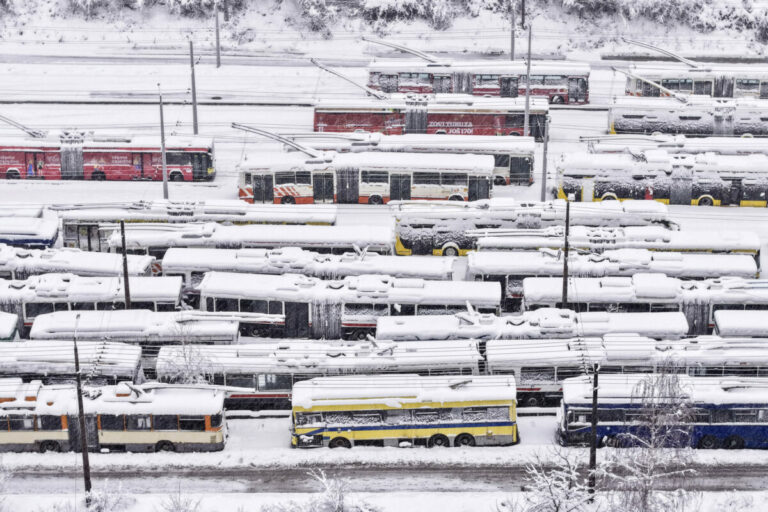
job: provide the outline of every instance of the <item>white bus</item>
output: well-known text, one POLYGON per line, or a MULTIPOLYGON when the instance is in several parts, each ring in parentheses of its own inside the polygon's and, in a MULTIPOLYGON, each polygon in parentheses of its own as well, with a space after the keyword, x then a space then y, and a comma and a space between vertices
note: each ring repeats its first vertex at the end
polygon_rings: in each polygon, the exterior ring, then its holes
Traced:
POLYGON ((311 133, 282 135, 289 138, 301 140, 303 145, 319 150, 343 152, 377 151, 381 152, 434 153, 489 155, 494 157, 493 185, 497 186, 513 184, 529 185, 534 182, 535 138, 521 136, 512 138, 492 136, 470 135, 422 134, 387 135, 381 133, 357 132, 355 133, 311 133))
MULTIPOLYGON (((745 254, 721 254, 673 252, 657 252, 646 249, 612 249, 599 253, 569 252, 568 275, 574 277, 632 276, 637 273, 662 273, 672 277, 698 280, 723 276, 731 276, 755 279, 760 276, 755 258, 745 254)), ((561 250, 543 249, 537 251, 484 251, 469 253, 467 261, 467 272, 470 279, 501 282, 505 311, 519 311, 523 295, 523 279, 530 277, 557 277, 563 274, 564 254, 561 250)))
POLYGON ((17 338, 19 320, 17 315, 0 311, 0 342, 12 341, 17 338))
MULTIPOLYGON (((118 277, 82 277, 69 274, 44 274, 37 276, 32 276, 22 281, 0 280, 0 310, 19 315, 19 330, 22 337, 27 337, 34 320, 39 315, 61 311, 84 311, 125 309, 125 293, 123 279, 118 277)), ((147 309, 154 311, 174 311, 180 307, 182 286, 181 278, 175 277, 142 277, 129 277, 129 282, 132 308, 147 309)))
MULTIPOLYGON (((349 226, 308 226, 286 225, 280 227, 259 225, 224 225, 207 223, 179 225, 168 224, 126 225, 125 238, 128 252, 132 254, 148 254, 159 260, 163 259, 167 250, 172 247, 187 248, 223 248, 227 249, 297 247, 324 253, 342 254, 346 252, 364 250, 386 254, 392 252, 393 238, 392 228, 388 226, 355 225, 349 226)), ((121 253, 122 239, 120 232, 114 232, 108 240, 109 251, 121 253)))
POLYGON ((193 248, 171 248, 167 250, 162 262, 163 276, 182 276, 187 291, 193 291, 208 271, 222 271, 244 273, 273 274, 298 273, 312 277, 338 279, 348 276, 367 274, 383 274, 398 278, 419 278, 435 280, 450 280, 463 277, 455 268, 458 262, 456 258, 444 258, 439 260, 424 256, 416 256, 405 259, 392 255, 384 255, 376 253, 362 253, 324 254, 295 247, 283 247, 272 249, 215 249, 193 248))
POLYGON ((331 203, 381 205, 393 200, 420 199, 470 201, 489 198, 494 169, 494 158, 488 155, 451 154, 389 153, 372 152, 352 153, 325 153, 321 160, 298 153, 256 153, 249 155, 239 166, 239 197, 248 203, 301 204, 331 203))
POLYGON ((34 249, 52 247, 58 238, 59 232, 59 219, 55 214, 40 208, 29 207, 25 205, 6 205, 0 208, 0 243, 9 245, 34 249))
POLYGON ((342 280, 327 281, 296 274, 270 275, 208 272, 200 284, 200 306, 203 311, 285 314, 285 327, 276 333, 274 327, 252 322, 240 322, 252 336, 264 336, 266 326, 271 337, 339 339, 343 338, 364 339, 367 335, 375 333, 377 317, 391 315, 436 315, 465 310, 468 304, 482 312, 498 312, 500 304, 500 287, 498 283, 454 281, 431 281, 420 279, 400 279, 384 275, 364 275, 347 277, 342 280))
POLYGON ((237 200, 224 200, 193 202, 159 200, 146 202, 66 204, 54 205, 50 208, 59 214, 63 230, 63 242, 65 247, 74 247, 89 251, 108 251, 108 239, 115 231, 119 232, 119 221, 123 220, 128 225, 139 223, 184 223, 195 222, 200 223, 211 222, 233 224, 334 224, 336 220, 336 207, 332 205, 324 205, 296 207, 247 205, 237 200))
MULTIPOLYGON (((480 373, 482 360, 475 340, 402 344, 374 342, 334 343, 300 340, 285 340, 278 343, 242 344, 226 346, 195 346, 194 356, 205 362, 205 375, 212 384, 241 388, 228 394, 224 405, 228 409, 266 410, 290 410, 291 389, 296 382, 322 376, 352 374, 390 374, 414 373, 421 375, 476 375, 480 373)), ((157 375, 160 380, 170 382, 185 376, 182 371, 188 366, 189 352, 184 347, 168 346, 161 348, 157 360, 157 375)))
MULTIPOLYGON (((706 68, 702 67, 693 68, 685 64, 677 62, 673 63, 657 64, 637 63, 632 66, 632 71, 647 80, 659 84, 663 87, 678 94, 687 95, 693 94, 721 98, 751 98, 768 99, 768 72, 762 66, 739 64, 706 64, 706 68)), ((637 78, 627 77, 625 92, 628 96, 658 97, 668 95, 657 87, 637 78)))
MULTIPOLYGON (((568 305, 579 312, 594 311, 638 312, 682 311, 686 315, 691 334, 706 334, 714 329, 714 313, 718 310, 768 310, 768 281, 728 277, 698 281, 685 281, 660 274, 636 274, 631 277, 571 278, 568 282, 568 305)), ((523 282, 523 308, 529 310, 545 307, 562 307, 562 278, 526 278, 523 282)))
MULTIPOLYGON (((225 391, 212 387, 176 385, 150 383, 142 385, 122 382, 116 385, 87 390, 83 395, 87 451, 148 452, 175 451, 218 451, 224 448, 227 435, 223 406, 225 391)), ((33 451, 39 452, 80 451, 84 448, 81 442, 75 385, 59 385, 45 386, 39 381, 24 383, 18 378, 0 379, 0 400, 4 404, 0 411, 0 451, 26 452, 33 451)))
MULTIPOLYGON (((566 202, 562 200, 542 202, 524 202, 503 198, 495 198, 488 201, 479 201, 465 204, 444 202, 438 203, 404 202, 391 205, 395 218, 396 252, 400 255, 423 254, 450 256, 463 255, 475 248, 475 237, 466 234, 478 230, 507 229, 531 230, 552 226, 563 226, 565 221, 566 202)), ((669 217, 667 207, 663 204, 645 201, 626 201, 584 205, 576 203, 571 204, 570 220, 572 225, 597 226, 639 226, 656 225, 676 227, 669 217)))
POLYGON ((693 154, 704 153, 712 153, 724 155, 768 154, 768 146, 760 138, 746 137, 690 137, 683 135, 660 134, 650 135, 641 135, 612 135, 592 137, 582 137, 581 139, 586 142, 590 152, 597 153, 641 153, 648 150, 663 150, 670 154, 683 153, 693 154))
MULTIPOLYGON (((67 340, 28 341, 0 343, 0 373, 5 377, 19 377, 25 382, 40 380, 46 384, 75 382, 75 371, 73 341, 71 337, 67 340)), ((143 382, 145 376, 143 371, 140 348, 129 344, 98 340, 84 341, 78 340, 77 345, 81 375, 88 385, 97 385, 116 384, 122 381, 143 382)))
MULTIPOLYGON (((67 248, 26 249, 0 244, 0 278, 20 280, 33 275, 48 273, 69 273, 81 276, 123 276, 123 261, 121 255, 102 253, 93 253, 67 248)), ((128 255, 127 260, 128 274, 132 276, 151 276, 153 259, 149 256, 128 255)))
POLYGON ((745 309, 718 309, 714 314, 714 328, 713 333, 723 337, 745 337, 768 338, 768 316, 765 311, 745 309))
POLYGON ((376 339, 383 341, 418 341, 474 339, 479 340, 508 339, 534 339, 567 338, 581 336, 598 336, 629 332, 657 339, 676 339, 686 335, 690 331, 685 316, 682 312, 642 313, 585 312, 579 313, 564 309, 541 308, 534 311, 527 311, 515 316, 500 316, 470 312, 427 317, 421 316, 406 316, 380 317, 377 321, 376 339))

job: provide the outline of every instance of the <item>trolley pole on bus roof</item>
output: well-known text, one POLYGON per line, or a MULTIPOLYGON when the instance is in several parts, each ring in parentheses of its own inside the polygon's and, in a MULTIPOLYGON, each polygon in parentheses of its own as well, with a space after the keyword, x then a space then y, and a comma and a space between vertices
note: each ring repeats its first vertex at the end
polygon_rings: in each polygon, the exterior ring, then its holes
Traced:
POLYGON ((219 22, 220 15, 218 3, 217 2, 215 10, 215 28, 216 50, 216 68, 220 68, 221 64, 220 37, 220 33, 219 22))
POLYGON ((566 201, 565 233, 564 240, 564 252, 563 267, 561 309, 567 309, 568 297, 568 281, 569 273, 568 269, 569 249, 569 235, 570 213, 570 196, 566 201))
POLYGON ((194 56, 193 43, 190 38, 189 45, 190 60, 191 72, 191 90, 193 106, 193 132, 196 136, 198 133, 198 114, 197 107, 196 86, 195 75, 194 56))
POLYGON ((596 485, 596 464, 597 442, 597 435, 598 389, 599 365, 595 362, 592 367, 592 402, 591 419, 589 464, 588 483, 588 492, 590 496, 590 503, 594 500, 595 489, 596 485))
POLYGON ((122 245, 122 253, 123 273, 124 281, 125 303, 125 310, 131 310, 131 303, 128 268, 127 254, 125 232, 125 224, 124 220, 120 220, 121 237, 122 245))
POLYGON ((79 312, 76 316, 74 333, 73 337, 74 357, 76 380, 76 386, 78 410, 78 416, 80 432, 80 440, 82 456, 86 507, 90 506, 91 500, 91 480, 86 427, 82 394, 82 384, 77 343, 77 330, 81 314, 79 312))
POLYGON ((527 60, 526 83, 525 105, 524 122, 524 129, 523 136, 529 136, 530 134, 530 84, 531 56, 532 27, 528 27, 528 51, 527 60))
POLYGON ((165 135, 164 128, 164 120, 163 105, 162 94, 160 90, 160 84, 158 84, 159 94, 160 121, 161 135, 161 153, 162 169, 163 191, 163 198, 168 201, 168 180, 166 160, 165 135))
POLYGON ((541 190, 541 201, 546 201, 547 174, 548 154, 548 149, 549 129, 550 119, 548 113, 545 117, 544 129, 543 146, 542 171, 541 190))

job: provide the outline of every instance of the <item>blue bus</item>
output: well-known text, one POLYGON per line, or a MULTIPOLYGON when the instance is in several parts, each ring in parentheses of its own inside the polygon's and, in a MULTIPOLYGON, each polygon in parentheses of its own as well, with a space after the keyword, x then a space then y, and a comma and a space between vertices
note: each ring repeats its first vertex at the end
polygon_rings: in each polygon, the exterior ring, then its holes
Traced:
MULTIPOLYGON (((684 440, 685 445, 705 449, 768 448, 768 378, 754 377, 693 377, 676 374, 682 394, 657 401, 662 407, 677 403, 683 404, 688 412, 685 423, 674 427, 685 431, 685 436, 662 436, 663 439, 684 440)), ((621 374, 599 376, 597 438, 600 446, 633 446, 650 430, 642 417, 648 413, 642 409, 647 400, 638 395, 638 390, 644 379, 659 379, 659 374, 621 374)), ((592 397, 591 376, 582 376, 563 380, 563 398, 558 414, 558 442, 564 446, 589 444, 591 431, 592 397)))

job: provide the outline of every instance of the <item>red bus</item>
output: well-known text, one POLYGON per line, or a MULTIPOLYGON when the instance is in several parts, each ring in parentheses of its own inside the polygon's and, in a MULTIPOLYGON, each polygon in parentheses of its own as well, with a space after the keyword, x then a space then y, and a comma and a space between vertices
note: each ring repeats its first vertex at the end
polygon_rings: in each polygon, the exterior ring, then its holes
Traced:
MULTIPOLYGON (((314 127, 315 132, 353 132, 357 131, 380 132, 389 135, 399 135, 413 133, 468 135, 523 135, 525 104, 524 98, 493 98, 462 95, 437 95, 428 99, 420 97, 415 98, 398 95, 386 100, 367 98, 342 101, 337 100, 319 103, 315 106, 314 127)), ((530 121, 531 135, 538 141, 542 141, 549 105, 542 99, 530 98, 530 121)))
MULTIPOLYGON (((376 62, 368 66, 369 75, 368 88, 390 93, 415 93, 424 94, 445 93, 515 97, 525 96, 527 67, 525 61, 505 62, 464 62, 437 64, 428 62, 395 60, 397 61, 376 62)), ((531 96, 546 97, 549 102, 557 104, 584 104, 589 102, 589 84, 590 66, 584 63, 561 61, 531 61, 531 96)))
MULTIPOLYGON (((10 179, 77 180, 162 180, 162 164, 159 137, 100 139, 84 139, 80 137, 62 137, 62 140, 48 139, 21 139, 0 144, 0 178, 10 179)), ((166 157, 169 181, 210 181, 215 177, 213 139, 199 137, 169 137, 166 142, 166 157)))

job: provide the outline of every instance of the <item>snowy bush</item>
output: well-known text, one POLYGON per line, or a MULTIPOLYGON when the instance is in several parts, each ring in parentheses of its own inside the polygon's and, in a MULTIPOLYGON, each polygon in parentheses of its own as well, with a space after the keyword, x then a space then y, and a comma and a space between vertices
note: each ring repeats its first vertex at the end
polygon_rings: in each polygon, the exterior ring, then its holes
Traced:
POLYGON ((345 491, 343 482, 335 479, 329 479, 322 470, 313 470, 307 474, 321 484, 322 490, 320 494, 314 496, 306 501, 299 502, 291 501, 263 506, 260 512, 379 512, 379 509, 363 501, 355 500, 347 497, 345 491))
POLYGON ((39 509, 38 512, 121 512, 129 508, 136 501, 131 497, 124 493, 121 484, 114 488, 106 481, 101 490, 92 490, 90 494, 90 503, 85 507, 85 498, 82 498, 78 501, 69 500, 54 504, 50 508, 44 509, 39 509))
POLYGON ((195 499, 181 492, 180 486, 176 493, 168 495, 160 504, 156 512, 201 512, 201 499, 195 499))

